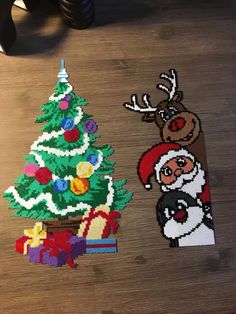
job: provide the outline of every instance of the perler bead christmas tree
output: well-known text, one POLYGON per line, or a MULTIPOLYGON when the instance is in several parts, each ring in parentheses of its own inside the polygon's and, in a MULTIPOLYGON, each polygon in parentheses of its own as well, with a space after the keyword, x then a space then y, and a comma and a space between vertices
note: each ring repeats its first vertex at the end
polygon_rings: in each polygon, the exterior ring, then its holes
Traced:
MULTIPOLYGON (((4 196, 11 204, 9 208, 18 210, 12 216, 19 217, 27 217, 44 221, 33 228, 31 232, 25 232, 24 239, 19 240, 16 245, 25 247, 18 250, 28 253, 28 249, 32 251, 30 246, 32 239, 36 239, 36 248, 45 244, 45 234, 41 237, 44 228, 47 232, 50 240, 63 239, 69 243, 71 234, 81 239, 94 240, 107 238, 110 233, 115 233, 119 226, 116 220, 133 195, 122 188, 127 180, 114 182, 111 176, 115 163, 107 159, 114 152, 109 144, 97 148, 95 144, 97 137, 97 125, 90 115, 84 113, 82 109, 87 103, 83 97, 77 97, 67 79, 68 75, 62 61, 57 83, 54 94, 49 98, 49 102, 41 106, 42 115, 36 118, 36 122, 45 123, 42 129, 43 133, 32 145, 30 153, 25 157, 26 161, 24 172, 15 182, 16 186, 11 186, 5 191, 4 196), (79 230, 74 217, 82 217, 79 230), (69 232, 70 236, 64 232, 69 232), (28 238, 30 233, 32 237, 28 238)), ((56 267, 60 264, 57 260, 56 267)), ((46 244, 50 246, 49 240, 46 244)), ((58 249, 62 249, 59 244, 58 249)), ((85 252, 85 248, 81 251, 85 252)))

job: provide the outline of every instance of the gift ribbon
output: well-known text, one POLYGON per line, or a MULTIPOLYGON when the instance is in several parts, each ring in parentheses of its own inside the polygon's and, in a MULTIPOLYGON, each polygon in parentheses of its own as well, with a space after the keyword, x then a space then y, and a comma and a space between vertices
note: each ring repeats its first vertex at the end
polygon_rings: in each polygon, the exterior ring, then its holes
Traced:
MULTIPOLYGON (((121 214, 117 211, 112 211, 108 213, 106 213, 100 210, 96 212, 96 208, 91 208, 88 217, 82 218, 81 222, 89 222, 95 218, 100 217, 106 219, 113 234, 116 233, 116 232, 119 227, 119 225, 114 219, 122 217, 121 216, 121 214)), ((86 237, 88 233, 90 225, 91 224, 87 223, 83 233, 84 236, 86 237)))
POLYGON ((77 265, 73 260, 71 257, 71 244, 68 242, 72 235, 72 233, 68 231, 54 231, 53 235, 48 237, 44 240, 44 246, 42 250, 40 252, 40 263, 43 263, 43 255, 46 251, 50 250, 50 256, 58 256, 58 255, 60 251, 61 250, 65 252, 67 257, 67 263, 71 268, 75 268, 77 265))
POLYGON ((42 230, 43 228, 42 222, 37 222, 34 226, 34 228, 32 229, 28 229, 24 230, 24 235, 30 237, 24 244, 23 253, 25 256, 27 253, 28 244, 31 247, 35 248, 39 246, 39 245, 43 243, 43 240, 45 240, 47 236, 47 235, 46 231, 42 230))

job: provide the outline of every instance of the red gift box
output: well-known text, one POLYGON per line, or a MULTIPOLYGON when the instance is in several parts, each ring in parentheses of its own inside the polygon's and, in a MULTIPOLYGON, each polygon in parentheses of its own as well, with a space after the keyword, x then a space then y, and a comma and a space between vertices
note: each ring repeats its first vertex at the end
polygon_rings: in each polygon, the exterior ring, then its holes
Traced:
MULTIPOLYGON (((24 250, 25 242, 31 238, 27 236, 23 236, 21 237, 20 238, 16 240, 16 252, 21 253, 19 254, 24 254, 24 250)), ((27 253, 28 255, 29 246, 28 244, 27 247, 27 253)))
POLYGON ((80 232, 79 230, 79 235, 87 238, 88 239, 94 239, 94 235, 97 238, 108 238, 110 234, 110 233, 115 234, 119 228, 119 224, 114 220, 121 217, 121 216, 120 212, 116 211, 112 211, 108 212, 108 213, 102 210, 99 210, 99 207, 95 208, 91 208, 89 212, 85 214, 81 221, 80 232), (103 225, 95 220, 100 217, 103 218, 104 222, 103 221, 103 225), (97 227, 97 223, 100 225, 100 231, 97 227), (95 228, 97 232, 96 231, 96 236, 94 233, 93 228, 95 228))
POLYGON ((66 255, 65 261, 68 265, 69 267, 73 268, 77 267, 77 265, 74 261, 71 256, 72 244, 68 241, 72 238, 72 233, 66 230, 62 231, 54 231, 53 235, 48 235, 46 239, 44 241, 43 248, 40 252, 40 263, 43 263, 43 259, 44 255, 45 252, 50 251, 49 255, 47 258, 47 262, 45 263, 51 264, 50 257, 58 257, 59 253, 65 253, 66 255))

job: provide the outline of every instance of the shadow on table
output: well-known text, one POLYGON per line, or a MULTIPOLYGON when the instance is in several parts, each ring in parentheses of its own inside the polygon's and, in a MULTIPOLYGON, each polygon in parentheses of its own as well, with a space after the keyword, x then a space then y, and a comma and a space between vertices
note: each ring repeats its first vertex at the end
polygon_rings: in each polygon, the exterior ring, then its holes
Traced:
MULTIPOLYGON (((53 54, 59 49, 61 43, 63 43, 66 36, 68 32, 68 29, 60 18, 57 18, 60 14, 58 6, 56 4, 49 1, 41 0, 36 7, 33 12, 25 14, 25 18, 20 21, 15 23, 17 31, 17 39, 9 54, 9 55, 13 56, 26 55, 38 54, 46 52, 53 54)), ((14 13, 13 18, 14 20, 14 13)))
POLYGON ((153 8, 149 1, 135 0, 95 0, 95 20, 94 27, 103 26, 110 24, 133 22, 138 20, 145 19, 150 16, 153 12, 153 8))

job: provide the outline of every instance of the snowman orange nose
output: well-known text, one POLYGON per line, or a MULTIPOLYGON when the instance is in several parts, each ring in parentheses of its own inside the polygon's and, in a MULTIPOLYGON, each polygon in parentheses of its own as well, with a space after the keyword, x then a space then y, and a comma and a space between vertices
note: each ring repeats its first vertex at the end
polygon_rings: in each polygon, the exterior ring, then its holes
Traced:
POLYGON ((186 120, 185 119, 181 117, 178 117, 173 120, 171 122, 169 126, 169 128, 172 132, 176 132, 182 129, 186 123, 186 120))

